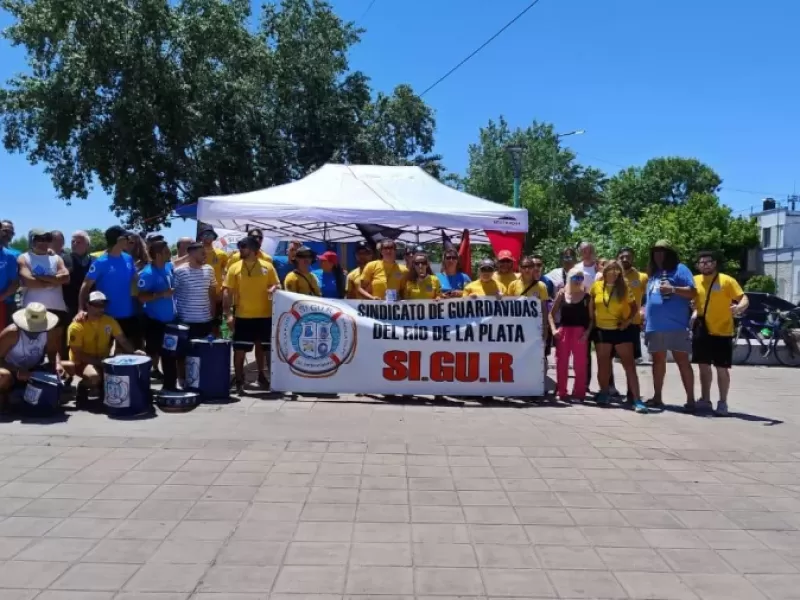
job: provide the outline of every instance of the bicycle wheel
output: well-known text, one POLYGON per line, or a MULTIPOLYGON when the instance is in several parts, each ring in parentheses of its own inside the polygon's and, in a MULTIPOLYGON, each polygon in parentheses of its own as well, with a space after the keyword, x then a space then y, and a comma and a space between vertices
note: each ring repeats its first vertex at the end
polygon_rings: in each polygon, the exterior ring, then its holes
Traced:
POLYGON ((777 362, 784 366, 791 367, 796 367, 800 366, 800 353, 796 352, 792 343, 787 339, 787 335, 782 333, 779 340, 773 341, 773 349, 777 362))
POLYGON ((750 337, 745 329, 740 325, 737 329, 733 341, 733 346, 732 363, 735 365, 742 365, 748 363, 752 349, 752 343, 750 337))

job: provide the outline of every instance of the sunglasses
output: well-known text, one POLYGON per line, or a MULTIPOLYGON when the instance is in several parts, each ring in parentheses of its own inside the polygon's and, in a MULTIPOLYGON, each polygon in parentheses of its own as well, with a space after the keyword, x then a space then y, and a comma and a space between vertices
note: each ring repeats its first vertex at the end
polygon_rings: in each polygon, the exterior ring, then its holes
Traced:
POLYGON ((396 247, 394 246, 383 246, 381 249, 382 251, 387 250, 396 250, 396 247))
POLYGON ((50 243, 53 239, 51 235, 46 235, 44 236, 37 236, 33 237, 33 241, 34 243, 45 242, 50 243))
POLYGON ((107 305, 104 301, 101 301, 97 302, 89 302, 88 305, 97 308, 103 308, 107 305))
POLYGON ((457 256, 447 256, 446 255, 445 260, 458 260, 459 257, 457 256))
POLYGON ((491 267, 482 267, 478 270, 481 272, 494 272, 495 269, 491 267))
POLYGON ((417 266, 427 266, 428 264, 429 263, 422 261, 424 262, 414 262, 414 265, 417 266))
POLYGON ((570 276, 570 281, 575 282, 580 282, 584 281, 584 277, 582 276, 572 276, 571 278, 570 276))
POLYGON ((543 268, 544 264, 539 262, 540 263, 533 263, 532 266, 534 268, 543 268))
POLYGON ((534 265, 530 264, 520 265, 521 270, 522 269, 533 269, 534 267, 534 265))

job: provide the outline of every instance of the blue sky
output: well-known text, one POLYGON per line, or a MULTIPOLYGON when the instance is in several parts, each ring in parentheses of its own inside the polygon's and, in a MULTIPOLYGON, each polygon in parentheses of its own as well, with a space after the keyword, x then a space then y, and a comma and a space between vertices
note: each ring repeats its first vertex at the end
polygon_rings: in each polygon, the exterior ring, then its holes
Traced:
MULTIPOLYGON (((586 135, 565 139, 581 161, 613 174, 623 166, 643 164, 648 158, 667 155, 693 156, 712 166, 723 177, 722 201, 745 213, 767 195, 783 198, 800 184, 800 82, 796 77, 800 56, 795 29, 800 20, 800 3, 795 0, 763 0, 757 4, 742 0, 543 0, 481 53, 425 96, 437 116, 437 147, 450 171, 464 172, 468 146, 489 119, 504 115, 513 126, 525 126, 534 119, 555 123, 558 132, 585 128, 586 135)), ((354 20, 367 29, 361 44, 351 52, 351 67, 368 73, 376 90, 391 90, 397 83, 409 83, 419 92, 426 88, 518 13, 531 0, 377 0, 364 16, 370 0, 334 0, 333 5, 342 18, 354 20)), ((41 169, 0 149, 0 216, 14 220, 20 233, 34 226, 69 230, 114 224, 115 220, 102 191, 69 206, 57 198, 41 169)), ((0 41, 0 80, 26 68, 23 53, 0 41)), ((170 239, 192 231, 192 224, 178 222, 168 233, 170 239)), ((9 25, 8 16, 0 12, 0 26, 9 25)))

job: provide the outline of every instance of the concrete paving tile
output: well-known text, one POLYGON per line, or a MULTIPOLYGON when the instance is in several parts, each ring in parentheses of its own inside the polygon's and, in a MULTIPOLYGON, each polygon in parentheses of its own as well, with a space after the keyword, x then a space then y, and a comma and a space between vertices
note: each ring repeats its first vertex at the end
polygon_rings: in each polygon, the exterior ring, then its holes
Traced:
POLYGON ((348 561, 348 557, 350 553, 350 544, 346 542, 292 542, 289 546, 283 562, 287 565, 346 565, 348 561))
POLYGON ((765 600, 765 596, 760 592, 748 581, 744 577, 737 575, 705 574, 682 574, 681 578, 694 592, 701 600, 765 600))
POLYGON ((560 597, 567 598, 615 599, 625 597, 625 592, 612 573, 604 571, 580 571, 576 570, 570 571, 562 570, 560 571, 549 571, 548 576, 560 597))
POLYGON ((145 557, 145 561, 160 564, 173 564, 177 565, 188 564, 209 564, 214 561, 223 545, 222 540, 212 541, 168 539, 162 543, 154 542, 148 542, 156 547, 149 551, 145 557))
POLYGON ((80 563, 71 567, 57 580, 52 585, 52 589, 69 590, 79 590, 118 591, 141 566, 138 565, 85 563, 80 563))
POLYGON ((488 596, 506 596, 534 598, 556 598, 556 593, 544 571, 528 569, 480 569, 488 596))
MULTIPOLYGON (((344 590, 346 566, 283 566, 274 584, 273 593, 289 593, 296 594, 319 593, 342 593, 344 590)), ((376 572, 375 577, 379 576, 376 572)))
POLYGON ((268 593, 272 587, 278 571, 278 567, 268 567, 262 566, 255 569, 251 566, 213 565, 203 577, 198 590, 205 592, 218 592, 227 594, 244 593, 268 593))
POLYGON ((223 564, 265 566, 281 564, 287 548, 288 544, 284 542, 235 541, 229 541, 220 551, 216 559, 216 564, 223 564))
POLYGON ((797 598, 800 587, 800 575, 790 575, 786 574, 776 575, 750 575, 746 577, 761 593, 771 600, 789 600, 797 598))
POLYGON ((125 591, 152 592, 190 592, 194 590, 208 568, 206 564, 188 564, 177 567, 171 564, 160 564, 150 563, 144 565, 125 585, 125 591))
POLYGON ((631 598, 645 600, 698 600, 698 597, 685 582, 675 574, 667 573, 639 572, 614 572, 616 578, 631 598))
POLYGON ((510 569, 514 568, 527 569, 536 569, 541 567, 540 563, 531 547, 520 545, 516 546, 504 544, 475 544, 475 550, 479 566, 483 568, 499 568, 510 569))
POLYGON ((660 549, 659 553, 676 573, 690 573, 717 574, 732 573, 735 571, 714 550, 700 549, 660 549))
POLYGON ((16 555, 15 560, 25 561, 64 562, 74 562, 79 560, 96 544, 96 540, 84 539, 56 538, 41 538, 16 555))
POLYGON ((420 544, 418 543, 413 545, 413 556, 414 566, 419 567, 477 567, 476 554, 471 545, 467 544, 420 544))
MULTIPOLYGON (((445 595, 468 596, 484 596, 484 587, 480 571, 476 568, 423 568, 414 568, 414 583, 418 595, 445 595)), ((517 573, 526 573, 521 570, 517 573)))

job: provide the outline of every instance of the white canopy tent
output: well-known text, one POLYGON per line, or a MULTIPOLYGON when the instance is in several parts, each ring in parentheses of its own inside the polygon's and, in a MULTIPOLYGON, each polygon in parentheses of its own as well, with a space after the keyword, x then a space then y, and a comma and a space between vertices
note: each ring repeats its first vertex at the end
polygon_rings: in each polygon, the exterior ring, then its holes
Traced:
POLYGON ((198 205, 197 219, 218 228, 243 231, 255 227, 261 228, 266 237, 337 242, 358 241, 363 239, 356 224, 378 225, 404 230, 399 239, 412 243, 440 241, 442 229, 453 238, 459 238, 464 229, 470 230, 471 243, 488 243, 485 231, 526 232, 528 228, 527 210, 500 205, 457 190, 441 183, 418 167, 327 164, 317 171, 295 182, 249 193, 201 198, 198 205))

